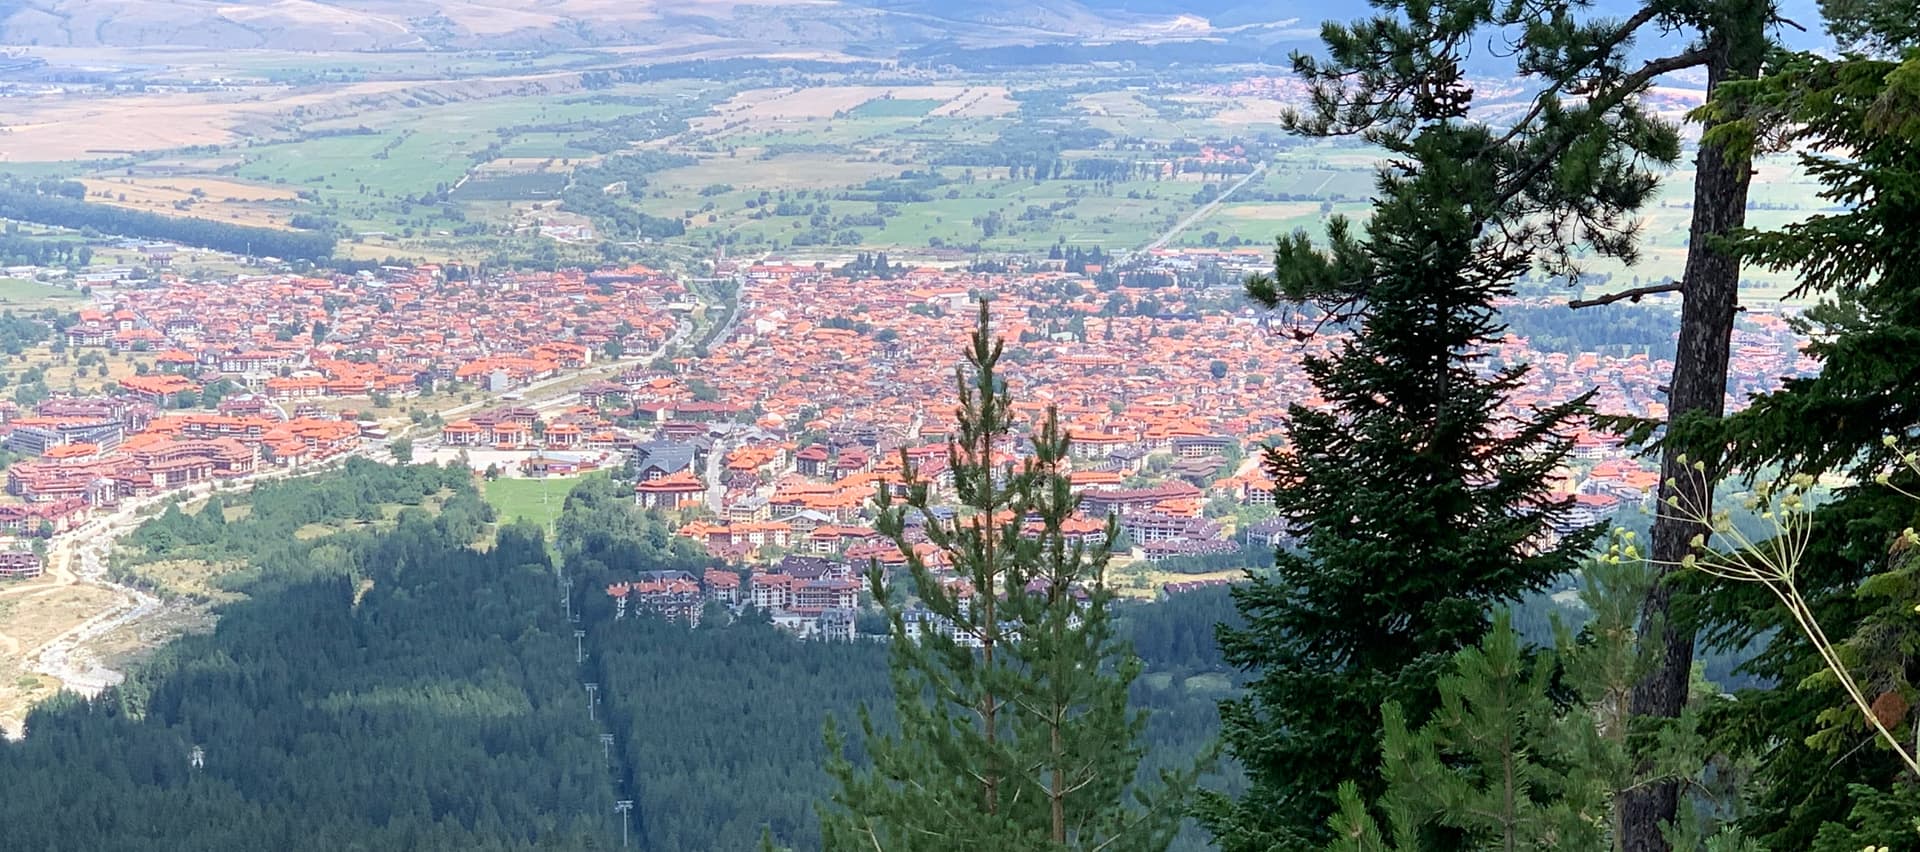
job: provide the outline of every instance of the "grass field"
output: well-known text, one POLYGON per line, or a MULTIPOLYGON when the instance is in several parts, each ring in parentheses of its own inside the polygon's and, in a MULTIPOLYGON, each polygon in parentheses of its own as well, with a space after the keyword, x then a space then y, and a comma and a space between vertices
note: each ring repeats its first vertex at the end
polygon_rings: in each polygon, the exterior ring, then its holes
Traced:
POLYGON ((524 519, 533 521, 544 526, 557 518, 567 494, 583 477, 550 477, 545 479, 500 478, 483 485, 483 496, 496 510, 498 523, 505 524, 524 519))
POLYGON ((298 200, 294 191, 285 187, 271 187, 210 178, 119 178, 110 179, 81 179, 93 201, 168 216, 190 216, 255 227, 288 228, 287 219, 295 210, 298 200))
POLYGON ((65 308, 72 307, 82 296, 78 291, 17 278, 0 278, 0 307, 17 310, 29 310, 52 306, 65 308))
POLYGON ((866 102, 848 112, 848 116, 859 118, 912 117, 916 118, 928 115, 931 111, 948 102, 943 99, 900 99, 878 98, 866 102))

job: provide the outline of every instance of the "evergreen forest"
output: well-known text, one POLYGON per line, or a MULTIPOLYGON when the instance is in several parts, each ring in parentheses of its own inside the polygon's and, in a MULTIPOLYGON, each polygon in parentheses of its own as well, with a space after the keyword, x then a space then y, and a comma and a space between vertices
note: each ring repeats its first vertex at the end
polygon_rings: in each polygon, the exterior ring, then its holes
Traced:
MULTIPOLYGON (((604 476, 584 481, 567 500, 555 556, 537 525, 494 525, 467 471, 430 465, 396 467, 355 460, 344 469, 165 509, 132 534, 126 562, 189 558, 247 563, 222 581, 243 597, 223 606, 214 632, 179 639, 94 700, 63 695, 36 708, 21 742, 0 745, 0 785, 13 792, 0 806, 10 848, 117 850, 616 849, 621 829, 614 802, 629 798, 632 848, 662 850, 752 849, 766 835, 784 848, 820 846, 814 803, 829 790, 822 725, 887 695, 886 653, 882 644, 800 642, 753 614, 687 626, 637 614, 619 621, 596 585, 643 570, 699 567, 689 552, 673 549, 663 520, 613 497, 625 488, 604 476), (568 621, 557 565, 575 578, 577 623, 568 621), (575 664, 574 629, 585 629, 586 662, 575 664), (322 537, 294 535, 313 524, 341 529, 322 537), (584 683, 601 685, 591 719, 584 683)), ((1208 590, 1167 605, 1128 609, 1127 629, 1151 665, 1133 698, 1153 712, 1152 755, 1197 754, 1212 736, 1215 699, 1229 676, 1210 640, 1214 622, 1232 614, 1224 590, 1208 590)), ((1190 827, 1184 848, 1205 849, 1204 836, 1190 827)))

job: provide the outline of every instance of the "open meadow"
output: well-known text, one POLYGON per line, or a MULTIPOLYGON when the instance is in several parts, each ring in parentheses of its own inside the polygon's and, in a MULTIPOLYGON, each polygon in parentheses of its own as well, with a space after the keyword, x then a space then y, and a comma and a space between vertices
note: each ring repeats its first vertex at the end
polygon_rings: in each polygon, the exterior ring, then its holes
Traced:
POLYGON ((69 310, 79 305, 83 297, 75 289, 16 278, 0 278, 0 309, 16 311, 34 311, 50 308, 69 310))

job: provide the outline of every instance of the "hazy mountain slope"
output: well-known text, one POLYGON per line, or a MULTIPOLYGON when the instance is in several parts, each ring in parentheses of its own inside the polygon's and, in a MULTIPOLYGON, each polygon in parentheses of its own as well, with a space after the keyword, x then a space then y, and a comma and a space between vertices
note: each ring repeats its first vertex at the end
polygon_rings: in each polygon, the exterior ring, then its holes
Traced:
POLYGON ((1115 24, 1112 10, 1091 11, 1078 0, 1025 0, 1009 3, 987 2, 951 14, 919 3, 875 4, 837 0, 0 0, 0 42, 27 45, 179 46, 303 50, 348 50, 425 48, 527 48, 625 44, 666 44, 712 38, 752 41, 769 48, 840 49, 856 45, 900 45, 941 38, 987 41, 1127 37, 1135 32, 1115 24))
MULTIPOLYGON (((1370 13, 1363 0, 1318 4, 1256 0, 0 0, 0 43, 22 45, 373 50, 438 48, 527 49, 619 45, 683 46, 724 44, 764 51, 845 51, 879 56, 934 43, 978 47, 1065 42, 1137 42, 1200 37, 1267 40, 1282 28, 1311 30, 1322 17, 1346 18, 1370 13)), ((1783 0, 1790 17, 1810 25, 1819 20, 1814 0, 1783 0)), ((1633 0, 1600 0, 1599 9, 1633 7, 1633 0)), ((1795 36, 1795 43, 1818 42, 1809 36, 1795 36)))

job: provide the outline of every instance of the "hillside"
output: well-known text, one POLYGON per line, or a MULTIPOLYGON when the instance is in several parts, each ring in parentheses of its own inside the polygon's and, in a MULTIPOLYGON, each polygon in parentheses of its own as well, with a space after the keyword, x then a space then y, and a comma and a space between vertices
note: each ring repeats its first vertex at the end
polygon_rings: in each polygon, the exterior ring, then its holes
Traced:
MULTIPOLYGON (((520 49, 620 45, 701 45, 731 41, 751 42, 763 47, 826 50, 950 39, 974 43, 1149 37, 1173 29, 1205 31, 1200 19, 1177 20, 1181 13, 1164 0, 1132 9, 1117 0, 1054 0, 957 4, 940 0, 564 0, 520 4, 506 0, 255 0, 235 3, 218 0, 13 0, 0 3, 0 40, 19 45, 147 47, 168 46, 294 50, 384 50, 438 48, 520 49)), ((1246 4, 1216 4, 1241 20, 1246 4)))

